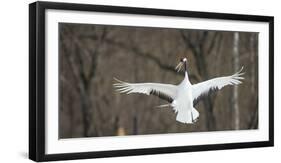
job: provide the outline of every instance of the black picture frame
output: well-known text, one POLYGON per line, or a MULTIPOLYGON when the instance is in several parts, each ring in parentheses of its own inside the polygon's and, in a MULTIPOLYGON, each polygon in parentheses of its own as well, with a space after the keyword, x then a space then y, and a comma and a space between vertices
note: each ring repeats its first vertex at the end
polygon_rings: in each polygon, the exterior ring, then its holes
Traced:
POLYGON ((60 160, 83 159, 90 158, 111 157, 122 156, 143 155, 152 154, 171 153, 197 151, 217 150, 228 149, 263 147, 274 146, 274 117, 273 113, 274 95, 274 71, 273 67, 274 51, 274 18, 270 16, 244 15, 236 14, 215 13, 205 12, 184 11, 174 10, 143 8, 124 7, 81 4, 46 2, 35 2, 29 5, 29 159, 36 161, 51 161, 60 160), (74 153, 45 154, 45 135, 46 131, 45 126, 45 88, 45 39, 46 35, 45 30, 45 13, 47 9, 77 11, 102 12, 117 13, 130 14, 153 15, 183 17, 201 18, 227 20, 234 20, 260 22, 269 22, 269 83, 268 87, 269 93, 269 141, 224 144, 204 145, 173 147, 159 147, 147 149, 118 150, 112 151, 106 151, 74 153))

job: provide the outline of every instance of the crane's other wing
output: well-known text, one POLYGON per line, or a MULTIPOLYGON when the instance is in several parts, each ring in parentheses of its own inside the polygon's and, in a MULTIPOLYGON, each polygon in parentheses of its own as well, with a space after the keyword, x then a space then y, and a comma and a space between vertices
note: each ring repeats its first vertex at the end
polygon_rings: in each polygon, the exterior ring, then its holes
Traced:
POLYGON ((154 95, 166 100, 171 103, 175 98, 177 93, 177 86, 170 84, 151 83, 130 83, 124 82, 115 78, 113 79, 115 79, 117 83, 113 84, 116 89, 121 93, 128 93, 126 94, 135 93, 140 93, 148 95, 154 95))
POLYGON ((242 66, 241 70, 234 74, 230 76, 219 77, 217 78, 212 79, 196 84, 192 85, 193 104, 194 105, 196 105, 202 98, 203 97, 207 95, 211 92, 219 90, 225 86, 230 85, 237 85, 243 83, 239 80, 243 80, 245 78, 241 76, 245 73, 241 73, 243 69, 243 67, 242 66))

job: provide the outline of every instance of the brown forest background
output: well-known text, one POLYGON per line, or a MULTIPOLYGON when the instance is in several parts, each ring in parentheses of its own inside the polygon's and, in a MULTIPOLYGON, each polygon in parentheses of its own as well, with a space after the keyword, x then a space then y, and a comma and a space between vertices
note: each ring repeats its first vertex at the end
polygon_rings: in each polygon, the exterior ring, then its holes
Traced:
POLYGON ((148 134, 177 133, 187 132, 253 129, 258 128, 258 70, 258 52, 257 48, 258 40, 258 33, 197 30, 114 26, 78 24, 60 23, 59 28, 59 132, 59 138, 93 137, 102 136, 148 134), (177 84, 183 79, 183 73, 177 73, 174 69, 181 57, 187 57, 189 64, 189 75, 192 83, 200 82, 215 77, 232 74, 243 66, 246 73, 244 83, 236 87, 228 86, 201 101, 196 107, 200 114, 199 120, 195 124, 189 125, 180 123, 175 120, 176 114, 170 109, 158 109, 154 107, 166 102, 154 96, 148 96, 136 94, 127 95, 117 93, 112 85, 114 82, 113 77, 130 82, 153 82, 177 84))

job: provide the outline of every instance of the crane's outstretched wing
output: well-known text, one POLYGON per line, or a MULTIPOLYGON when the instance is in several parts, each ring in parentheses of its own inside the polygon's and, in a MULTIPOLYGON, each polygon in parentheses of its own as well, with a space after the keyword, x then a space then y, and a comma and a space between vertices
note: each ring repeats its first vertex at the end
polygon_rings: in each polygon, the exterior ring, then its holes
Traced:
POLYGON ((118 82, 117 83, 113 84, 120 93, 128 93, 126 94, 135 93, 140 93, 148 95, 155 95, 171 103, 176 96, 177 90, 177 86, 170 84, 151 83, 129 83, 121 81, 115 78, 114 79, 118 82))
POLYGON ((203 97, 209 94, 210 92, 219 90, 225 86, 230 85, 237 85, 243 82, 239 81, 245 78, 241 77, 244 73, 241 73, 243 69, 243 67, 242 66, 241 70, 234 74, 230 76, 219 77, 217 78, 212 79, 196 84, 192 85, 193 104, 194 105, 196 105, 201 99, 203 97))

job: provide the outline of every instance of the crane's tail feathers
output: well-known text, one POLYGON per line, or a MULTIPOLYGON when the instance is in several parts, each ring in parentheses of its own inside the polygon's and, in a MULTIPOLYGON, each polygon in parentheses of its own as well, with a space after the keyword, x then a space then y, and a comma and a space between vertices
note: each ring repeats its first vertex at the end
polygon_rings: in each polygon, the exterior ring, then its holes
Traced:
POLYGON ((185 110, 179 110, 177 114, 176 120, 182 123, 191 124, 195 123, 198 119, 199 115, 199 112, 194 108, 190 109, 192 110, 183 109, 185 110))

